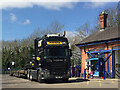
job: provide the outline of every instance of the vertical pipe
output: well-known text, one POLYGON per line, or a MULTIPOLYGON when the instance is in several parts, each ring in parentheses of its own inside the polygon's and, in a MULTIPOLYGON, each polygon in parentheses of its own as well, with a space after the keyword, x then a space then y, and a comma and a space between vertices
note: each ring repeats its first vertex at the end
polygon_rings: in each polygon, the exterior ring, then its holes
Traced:
POLYGON ((103 80, 105 80, 105 68, 103 68, 103 80))
POLYGON ((103 61, 103 80, 105 80, 105 61, 103 61))
MULTIPOLYGON (((107 68, 109 74, 109 58, 108 58, 107 63, 107 68)), ((107 51, 109 48, 107 43, 107 45, 107 51)), ((107 52, 107 58, 108 56, 108 54, 107 52)))
POLYGON ((86 69, 84 69, 84 79, 86 79, 86 69))
POLYGON ((112 79, 113 77, 113 71, 114 73, 113 66, 114 66, 113 63, 113 49, 111 53, 112 55, 112 79))

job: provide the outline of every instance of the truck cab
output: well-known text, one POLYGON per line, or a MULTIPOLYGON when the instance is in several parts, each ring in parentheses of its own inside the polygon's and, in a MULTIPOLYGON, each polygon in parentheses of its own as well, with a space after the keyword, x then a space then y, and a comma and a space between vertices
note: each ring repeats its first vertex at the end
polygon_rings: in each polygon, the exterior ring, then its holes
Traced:
POLYGON ((50 35, 46 35, 42 38, 36 38, 34 42, 34 46, 35 54, 34 59, 31 65, 32 65, 32 69, 28 69, 28 73, 27 73, 28 78, 32 80, 33 79, 35 79, 39 81, 40 82, 44 81, 42 80, 55 79, 62 79, 64 81, 68 81, 68 79, 70 76, 70 58, 72 54, 71 55, 71 50, 69 48, 69 43, 66 37, 65 36, 61 36, 57 34, 50 34, 52 35, 48 34, 50 35))

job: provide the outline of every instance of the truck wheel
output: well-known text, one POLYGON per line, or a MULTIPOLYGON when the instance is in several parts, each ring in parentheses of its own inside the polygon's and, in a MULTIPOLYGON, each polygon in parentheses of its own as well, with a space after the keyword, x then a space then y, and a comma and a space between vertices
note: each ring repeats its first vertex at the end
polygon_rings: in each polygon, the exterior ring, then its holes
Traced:
POLYGON ((64 83, 65 81, 67 83, 68 82, 68 78, 64 78, 62 79, 64 83))
POLYGON ((38 76, 37 74, 38 78, 39 79, 37 79, 39 83, 43 82, 42 78, 41 80, 42 76, 40 71, 38 71, 38 76))
POLYGON ((13 72, 11 70, 10 75, 11 76, 13 76, 13 72))
POLYGON ((27 74, 27 79, 30 79, 30 73, 28 69, 27 74))
POLYGON ((31 70, 29 75, 31 76, 29 77, 32 82, 33 78, 32 73, 31 70))

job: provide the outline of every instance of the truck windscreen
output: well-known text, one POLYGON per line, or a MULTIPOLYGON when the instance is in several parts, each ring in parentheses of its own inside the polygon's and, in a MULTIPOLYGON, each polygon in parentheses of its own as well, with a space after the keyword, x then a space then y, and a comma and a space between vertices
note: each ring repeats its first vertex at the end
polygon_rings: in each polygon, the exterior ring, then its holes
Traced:
POLYGON ((45 56, 52 57, 60 57, 64 56, 64 57, 68 56, 68 49, 64 48, 47 48, 49 49, 45 49, 45 56))

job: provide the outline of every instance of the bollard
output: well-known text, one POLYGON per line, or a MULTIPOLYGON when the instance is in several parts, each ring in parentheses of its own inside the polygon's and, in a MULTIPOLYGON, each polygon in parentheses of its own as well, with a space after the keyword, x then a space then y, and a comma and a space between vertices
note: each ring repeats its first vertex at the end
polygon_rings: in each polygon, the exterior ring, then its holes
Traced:
POLYGON ((86 79, 86 69, 84 69, 84 79, 86 79))
POLYGON ((75 66, 75 77, 77 77, 77 66, 75 66))
POLYGON ((105 68, 103 68, 103 80, 105 80, 105 68))
POLYGON ((71 65, 71 78, 73 75, 73 67, 71 65))
POLYGON ((103 80, 105 80, 105 60, 103 63, 103 80))
POLYGON ((78 77, 78 66, 75 66, 75 77, 78 77))
POLYGON ((79 70, 79 66, 77 66, 77 77, 81 76, 78 74, 80 74, 79 70))

